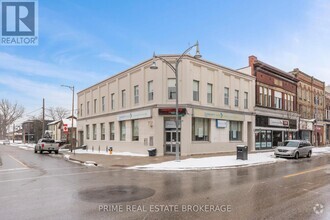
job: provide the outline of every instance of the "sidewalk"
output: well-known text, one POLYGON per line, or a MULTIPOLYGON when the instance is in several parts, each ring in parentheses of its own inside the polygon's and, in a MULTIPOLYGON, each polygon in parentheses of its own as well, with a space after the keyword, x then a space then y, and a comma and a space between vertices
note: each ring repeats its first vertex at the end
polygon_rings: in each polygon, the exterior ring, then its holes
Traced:
MULTIPOLYGON (((121 153, 125 155, 118 155, 120 152, 114 152, 114 154, 110 155, 105 152, 97 153, 99 152, 93 152, 87 153, 81 150, 74 154, 70 152, 63 152, 66 156, 64 157, 70 157, 70 160, 77 161, 83 163, 87 161, 91 164, 96 164, 108 168, 124 168, 140 170, 165 170, 169 171, 180 170, 199 170, 222 169, 251 166, 287 161, 287 159, 279 158, 275 158, 273 151, 254 152, 250 152, 248 156, 248 160, 236 160, 236 152, 211 154, 196 155, 190 156, 184 156, 180 157, 180 162, 175 162, 175 156, 169 156, 149 157, 145 155, 131 156, 125 156, 130 154, 128 153, 121 153)), ((330 154, 330 147, 313 148, 313 157, 323 154, 330 154)))
MULTIPOLYGON (((129 153, 122 152, 124 153, 115 152, 111 155, 105 152, 100 152, 96 151, 92 152, 87 152, 84 150, 77 150, 75 154, 68 151, 61 152, 63 153, 65 158, 82 163, 88 162, 90 164, 96 164, 103 167, 110 168, 130 168, 130 169, 134 167, 138 169, 145 169, 144 166, 148 166, 156 164, 161 164, 165 162, 174 162, 177 166, 177 162, 175 162, 175 155, 171 155, 151 157, 144 155, 130 154, 135 156, 129 156, 128 157, 129 153)), ((237 161, 236 158, 236 152, 227 152, 223 153, 203 154, 198 155, 186 156, 181 156, 180 159, 181 162, 192 159, 199 159, 203 158, 208 160, 215 157, 221 160, 221 158, 225 158, 229 156, 233 161, 237 161)), ((262 153, 268 155, 266 156, 273 155, 273 150, 269 151, 257 152, 250 152, 249 156, 262 153)), ((261 157, 261 160, 267 163, 275 161, 272 159, 268 159, 265 161, 261 157)), ((253 161, 249 160, 244 163, 250 163, 253 161)), ((260 162, 260 158, 259 160, 256 162, 260 162)), ((255 159, 253 163, 256 163, 255 159)))

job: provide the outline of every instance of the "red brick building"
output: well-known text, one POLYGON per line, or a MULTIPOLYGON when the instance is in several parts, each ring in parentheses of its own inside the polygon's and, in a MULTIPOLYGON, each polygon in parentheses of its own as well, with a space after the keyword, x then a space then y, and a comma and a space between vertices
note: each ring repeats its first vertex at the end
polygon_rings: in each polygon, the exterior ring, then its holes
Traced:
POLYGON ((297 85, 298 81, 295 77, 288 73, 263 62, 259 60, 254 56, 249 56, 249 66, 240 70, 241 71, 252 75, 256 77, 256 92, 255 90, 256 98, 255 109, 256 113, 255 136, 256 150, 269 149, 281 145, 285 140, 297 138, 299 116, 297 113, 297 85))

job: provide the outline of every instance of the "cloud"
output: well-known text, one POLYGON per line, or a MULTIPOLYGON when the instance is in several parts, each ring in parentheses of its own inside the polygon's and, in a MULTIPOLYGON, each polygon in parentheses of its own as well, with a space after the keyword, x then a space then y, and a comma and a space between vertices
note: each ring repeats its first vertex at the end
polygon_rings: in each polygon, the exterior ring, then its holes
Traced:
POLYGON ((133 64, 127 60, 123 58, 112 54, 106 53, 102 53, 98 55, 98 57, 106 61, 112 62, 125 65, 128 66, 133 66, 133 64))
POLYGON ((8 53, 0 52, 0 69, 8 71, 19 72, 31 76, 41 76, 45 77, 69 80, 82 81, 84 80, 89 81, 92 76, 98 75, 93 72, 86 72, 69 69, 66 69, 62 67, 49 63, 31 59, 24 58, 14 55, 8 53))
POLYGON ((330 70, 330 64, 329 60, 330 50, 330 19, 329 15, 330 7, 330 2, 321 0, 317 1, 313 1, 313 4, 306 13, 306 17, 305 21, 300 21, 303 25, 299 27, 294 27, 289 30, 283 30, 283 35, 279 41, 274 41, 266 47, 264 49, 261 54, 260 59, 265 61, 286 71, 291 71, 295 68, 298 68, 302 71, 317 78, 322 81, 325 81, 326 84, 330 84, 330 80, 329 76, 330 70))

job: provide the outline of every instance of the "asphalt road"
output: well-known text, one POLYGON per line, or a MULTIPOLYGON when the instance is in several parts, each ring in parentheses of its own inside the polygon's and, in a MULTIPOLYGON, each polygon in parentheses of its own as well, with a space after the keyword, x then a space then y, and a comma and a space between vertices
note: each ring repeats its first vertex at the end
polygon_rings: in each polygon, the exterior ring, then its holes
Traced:
POLYGON ((208 171, 164 172, 154 172, 127 170, 118 168, 114 169, 107 169, 100 167, 87 167, 63 160, 59 155, 35 154, 31 151, 24 150, 14 147, 0 145, 0 219, 62 219, 211 219, 330 219, 330 156, 314 157, 310 159, 290 160, 280 163, 244 168, 208 171))

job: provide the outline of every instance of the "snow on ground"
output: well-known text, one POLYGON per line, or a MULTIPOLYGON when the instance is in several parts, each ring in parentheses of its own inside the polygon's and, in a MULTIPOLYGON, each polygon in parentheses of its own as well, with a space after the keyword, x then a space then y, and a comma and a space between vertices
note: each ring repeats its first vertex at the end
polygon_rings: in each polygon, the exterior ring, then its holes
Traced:
MULTIPOLYGON (((93 154, 106 155, 111 156, 108 152, 104 151, 100 151, 100 152, 97 150, 93 150, 95 151, 89 150, 78 149, 74 151, 76 152, 74 153, 79 154, 93 154)), ((127 156, 134 156, 147 157, 148 155, 132 153, 130 152, 112 152, 112 155, 127 156)))
POLYGON ((314 147, 312 150, 312 155, 316 156, 322 154, 326 154, 330 153, 330 147, 328 146, 326 147, 314 147))
POLYGON ((11 146, 18 147, 22 149, 29 150, 33 150, 35 146, 35 144, 24 144, 17 142, 13 143, 10 143, 11 146))
MULTIPOLYGON (((237 160, 236 155, 226 156, 209 157, 201 158, 191 158, 183 160, 179 162, 173 161, 164 162, 156 164, 151 164, 140 166, 136 166, 128 168, 129 169, 154 170, 202 170, 221 169, 239 167, 244 167, 264 164, 268 164, 287 160, 283 158, 275 158, 274 153, 272 152, 264 152, 262 153, 250 153, 248 156, 248 160, 237 160)), ((313 157, 321 154, 330 154, 330 147, 322 147, 320 148, 313 148, 313 157)))

